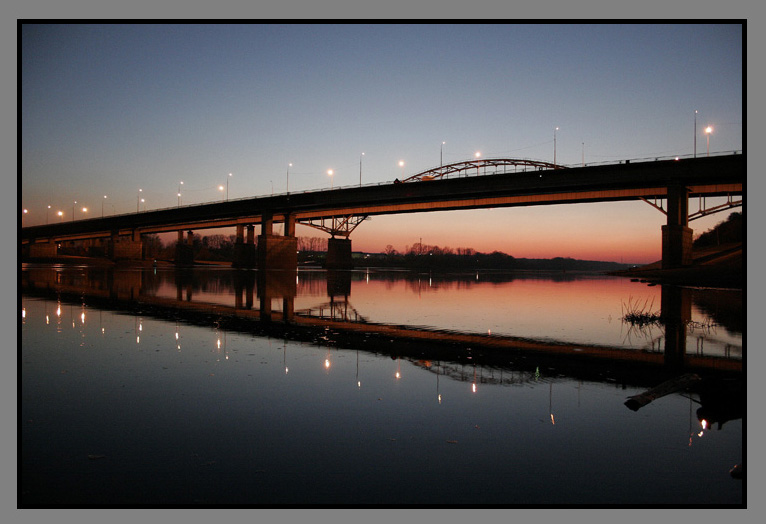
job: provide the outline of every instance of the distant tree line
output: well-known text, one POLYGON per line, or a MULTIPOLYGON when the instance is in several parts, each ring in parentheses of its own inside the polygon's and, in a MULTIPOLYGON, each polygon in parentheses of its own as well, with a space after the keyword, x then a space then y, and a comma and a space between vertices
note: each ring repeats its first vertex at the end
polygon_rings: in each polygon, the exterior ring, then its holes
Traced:
MULTIPOLYGON (((591 271, 606 271, 624 268, 624 264, 611 262, 589 261, 558 257, 550 259, 537 259, 517 258, 502 252, 481 253, 470 247, 449 247, 417 243, 406 246, 404 252, 399 252, 391 245, 387 245, 383 253, 362 254, 354 253, 353 262, 356 267, 395 267, 417 269, 465 270, 484 269, 508 270, 591 271)), ((203 236, 195 235, 192 239, 194 259, 200 261, 211 261, 232 262, 234 255, 235 235, 214 234, 203 236)), ((320 237, 297 237, 299 264, 323 264, 327 251, 328 239, 320 237)), ((146 257, 172 260, 175 256, 176 241, 171 241, 163 244, 155 234, 144 237, 146 257)))
POLYGON ((461 270, 485 269, 506 270, 596 271, 605 271, 625 268, 625 264, 611 262, 589 261, 558 257, 550 259, 537 259, 517 258, 502 252, 481 253, 470 247, 451 248, 418 243, 406 247, 404 252, 400 253, 389 244, 382 254, 369 254, 354 261, 356 266, 404 267, 418 269, 438 269, 461 270))
MULTIPOLYGON (((211 234, 213 235, 193 235, 192 240, 192 248, 195 260, 214 261, 220 261, 229 262, 233 260, 236 241, 236 235, 211 234)), ((175 257, 176 241, 171 240, 163 244, 157 235, 147 235, 143 237, 146 258, 155 258, 171 260, 175 257)), ((306 253, 326 253, 328 242, 326 238, 316 237, 297 237, 297 250, 306 253)), ((257 247, 258 236, 254 240, 257 247)))

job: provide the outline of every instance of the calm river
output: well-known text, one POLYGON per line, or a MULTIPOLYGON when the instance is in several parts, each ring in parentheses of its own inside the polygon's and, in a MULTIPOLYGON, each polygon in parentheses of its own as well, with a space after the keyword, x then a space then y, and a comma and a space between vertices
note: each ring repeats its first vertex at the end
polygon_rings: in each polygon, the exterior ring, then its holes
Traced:
POLYGON ((115 268, 24 264, 21 271, 20 320, 19 507, 107 506, 409 506, 745 506, 745 480, 729 473, 744 460, 743 296, 739 290, 676 288, 593 274, 424 274, 387 270, 269 272, 218 268, 115 268), (665 383, 638 406, 625 401, 665 383))

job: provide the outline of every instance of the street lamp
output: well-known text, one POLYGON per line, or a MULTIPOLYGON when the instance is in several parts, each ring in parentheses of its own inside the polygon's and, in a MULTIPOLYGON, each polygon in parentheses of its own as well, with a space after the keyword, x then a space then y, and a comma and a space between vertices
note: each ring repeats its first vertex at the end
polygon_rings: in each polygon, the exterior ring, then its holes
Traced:
POLYGON ((694 115, 694 156, 696 159, 696 154, 697 146, 696 148, 697 134, 697 118, 698 110, 695 110, 694 115))
POLYGON ((141 199, 140 197, 141 195, 142 189, 140 188, 138 189, 137 200, 137 214, 139 211, 139 207, 141 199))
POLYGON ((74 205, 77 204, 77 201, 74 201, 72 209, 73 209, 72 217, 72 221, 74 221, 75 215, 75 209, 74 205))
POLYGON ((101 208, 102 206, 102 219, 104 216, 104 200, 107 199, 107 195, 104 195, 103 198, 101 208))
POLYGON ((553 164, 556 165, 556 133, 559 129, 559 127, 555 127, 554 132, 554 160, 553 164))
POLYGON ((331 189, 333 189, 333 179, 334 171, 331 169, 330 168, 327 172, 328 176, 330 176, 331 180, 331 189))
POLYGON ((60 217, 60 221, 63 222, 63 214, 65 214, 61 211, 58 211, 57 214, 60 217))
POLYGON ((288 163, 287 170, 286 187, 286 191, 289 195, 289 170, 291 166, 292 168, 292 163, 288 163))
POLYGON ((477 160, 477 177, 479 174, 479 170, 480 162, 478 162, 479 157, 480 159, 481 153, 482 152, 478 151, 475 153, 475 157, 477 160))
POLYGON ((360 156, 360 173, 359 184, 361 187, 362 183, 362 159, 365 153, 363 151, 360 156))
POLYGON ((219 185, 218 188, 218 190, 222 192, 222 202, 225 198, 224 189, 225 191, 225 189, 223 185, 219 185))
POLYGON ((228 201, 229 197, 229 178, 232 177, 232 173, 229 173, 227 178, 226 181, 226 201, 228 201))
POLYGON ((49 210, 51 209, 51 205, 47 205, 46 214, 46 224, 50 223, 49 222, 48 213, 49 215, 49 210))
POLYGON ((444 141, 443 140, 440 146, 440 167, 444 166, 443 165, 443 146, 447 143, 444 141))
POLYGON ((177 191, 178 203, 178 207, 180 207, 181 193, 181 186, 183 185, 183 181, 179 181, 178 192, 177 191))
POLYGON ((705 130, 707 141, 707 156, 709 156, 709 139, 711 132, 712 134, 713 129, 711 126, 707 126, 705 130))
POLYGON ((403 168, 402 169, 402 180, 404 180, 404 161, 402 160, 401 159, 398 163, 399 167, 403 168))

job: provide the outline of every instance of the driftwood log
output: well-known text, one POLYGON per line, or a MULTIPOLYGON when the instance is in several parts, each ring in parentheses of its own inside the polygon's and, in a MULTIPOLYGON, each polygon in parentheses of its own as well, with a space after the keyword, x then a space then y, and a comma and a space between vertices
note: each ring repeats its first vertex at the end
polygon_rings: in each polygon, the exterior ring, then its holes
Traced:
POLYGON ((648 390, 640 394, 629 397, 625 404, 631 410, 636 411, 656 399, 676 392, 683 391, 687 389, 702 379, 697 375, 692 373, 682 375, 664 382, 655 387, 648 390))

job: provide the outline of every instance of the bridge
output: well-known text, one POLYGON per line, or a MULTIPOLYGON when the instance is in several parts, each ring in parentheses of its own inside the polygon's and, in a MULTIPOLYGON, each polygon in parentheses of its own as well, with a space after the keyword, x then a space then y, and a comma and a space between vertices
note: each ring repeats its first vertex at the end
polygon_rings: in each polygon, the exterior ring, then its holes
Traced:
POLYGON ((331 269, 351 266, 351 234, 367 217, 377 215, 470 209, 575 203, 642 200, 665 214, 668 220, 662 228, 662 264, 664 268, 682 267, 691 264, 692 231, 689 227, 690 220, 724 209, 742 205, 746 172, 744 155, 734 153, 707 157, 622 162, 578 167, 565 167, 544 162, 506 158, 468 160, 434 168, 405 179, 382 184, 256 197, 21 228, 20 235, 23 253, 35 258, 56 258, 58 244, 80 240, 91 247, 97 247, 113 259, 142 259, 142 235, 177 231, 176 264, 181 266, 193 264, 191 246, 194 230, 228 227, 236 227, 235 267, 268 269, 288 269, 297 267, 297 241, 295 227, 297 222, 329 233, 327 264, 331 269), (689 215, 689 198, 727 197, 724 204, 689 215), (274 223, 284 223, 284 234, 274 234, 274 223), (256 248, 255 226, 261 226, 256 248))

